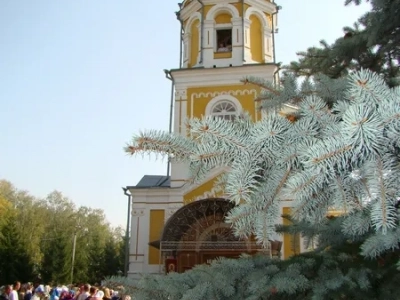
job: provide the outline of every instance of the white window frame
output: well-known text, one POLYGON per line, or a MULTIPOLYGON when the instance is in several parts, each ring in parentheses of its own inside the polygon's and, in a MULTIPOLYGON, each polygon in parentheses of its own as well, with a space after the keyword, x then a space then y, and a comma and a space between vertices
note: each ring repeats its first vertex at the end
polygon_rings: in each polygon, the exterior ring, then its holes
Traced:
POLYGON ((235 112, 237 116, 241 114, 242 110, 242 108, 241 104, 238 99, 234 97, 231 95, 226 94, 222 94, 217 96, 210 100, 206 107, 205 115, 208 116, 212 116, 213 114, 213 109, 221 102, 227 101, 228 102, 232 103, 232 105, 236 108, 235 112))
POLYGON ((218 102, 213 106, 211 115, 215 117, 220 118, 227 120, 233 120, 238 114, 237 108, 235 105, 235 104, 228 100, 221 100, 218 102), (216 112, 215 109, 222 104, 226 104, 232 108, 233 108, 233 111, 220 112, 216 112), (224 118, 228 116, 230 117, 228 118, 224 118))
MULTIPOLYGON (((218 44, 218 36, 217 31, 222 30, 231 30, 231 40, 233 45, 233 27, 232 23, 223 23, 221 24, 215 24, 214 27, 214 38, 215 36, 214 43, 214 52, 217 52, 218 50, 219 45, 218 44)), ((227 52, 228 53, 232 51, 227 52)), ((232 45, 231 46, 232 48, 232 45)))

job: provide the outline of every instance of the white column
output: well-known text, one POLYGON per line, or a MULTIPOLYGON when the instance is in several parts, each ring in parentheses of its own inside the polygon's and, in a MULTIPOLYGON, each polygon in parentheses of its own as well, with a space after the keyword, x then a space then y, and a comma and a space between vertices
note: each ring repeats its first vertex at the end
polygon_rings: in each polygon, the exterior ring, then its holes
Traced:
POLYGON ((133 194, 132 199, 133 203, 132 207, 131 220, 131 235, 130 240, 129 263, 128 276, 135 279, 139 280, 141 274, 146 271, 147 259, 147 249, 149 233, 149 215, 146 208, 145 209, 144 204, 135 205, 135 201, 140 201, 140 198, 136 200, 133 194))
POLYGON ((205 49, 209 48, 213 48, 214 50, 215 35, 214 24, 215 24, 214 20, 205 20, 204 23, 204 45, 203 45, 205 49))
POLYGON ((265 62, 272 62, 273 60, 273 56, 272 39, 272 35, 271 28, 268 26, 264 26, 263 31, 263 42, 264 56, 265 62))
POLYGON ((184 53, 183 58, 183 64, 182 64, 184 68, 186 68, 188 67, 188 63, 190 55, 190 35, 189 33, 185 33, 183 36, 184 53))
POLYGON ((202 49, 203 45, 202 31, 201 30, 202 26, 202 22, 199 22, 198 26, 197 24, 197 28, 199 35, 198 33, 199 39, 199 49, 196 63, 195 65, 196 67, 201 66, 204 64, 204 58, 202 62, 200 62, 202 49))
POLYGON ((244 29, 245 33, 244 35, 245 41, 244 39, 245 57, 245 63, 250 63, 252 62, 251 49, 250 44, 251 46, 250 39, 250 27, 251 21, 248 19, 244 19, 244 29))
POLYGON ((213 20, 204 20, 204 36, 203 43, 204 41, 203 48, 203 66, 206 67, 212 67, 214 58, 214 51, 216 46, 215 44, 216 40, 215 35, 215 21, 213 20))
MULTIPOLYGON (((174 120, 174 133, 185 135, 187 134, 187 130, 185 124, 187 117, 187 90, 186 86, 182 86, 177 84, 175 88, 175 97, 174 120)), ((171 187, 178 187, 184 185, 185 181, 188 177, 188 168, 187 164, 181 163, 177 163, 173 161, 171 163, 171 187)))
POLYGON ((242 19, 243 18, 240 17, 236 18, 232 18, 232 65, 235 66, 239 66, 243 65, 243 44, 242 23, 242 19))
POLYGON ((242 18, 240 17, 236 18, 232 18, 232 45, 233 47, 238 46, 242 46, 242 18))
POLYGON ((177 85, 175 88, 175 92, 174 113, 174 133, 178 133, 184 135, 186 135, 186 128, 184 123, 186 119, 187 101, 187 91, 186 87, 182 87, 177 85))

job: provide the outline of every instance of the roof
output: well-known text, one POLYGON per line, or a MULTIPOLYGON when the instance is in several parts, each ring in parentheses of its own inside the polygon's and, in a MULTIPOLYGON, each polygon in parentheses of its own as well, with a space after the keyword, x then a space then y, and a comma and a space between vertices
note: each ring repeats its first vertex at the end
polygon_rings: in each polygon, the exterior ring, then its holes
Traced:
POLYGON ((130 186, 126 187, 131 189, 138 188, 170 188, 170 176, 160 175, 144 175, 140 181, 138 182, 136 186, 130 186))

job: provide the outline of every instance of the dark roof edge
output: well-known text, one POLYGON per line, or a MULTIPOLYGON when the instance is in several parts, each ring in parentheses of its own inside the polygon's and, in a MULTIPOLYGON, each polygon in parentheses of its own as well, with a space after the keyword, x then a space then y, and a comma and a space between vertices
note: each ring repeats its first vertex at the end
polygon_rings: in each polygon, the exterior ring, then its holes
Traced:
POLYGON ((147 186, 149 187, 141 186, 126 186, 127 189, 169 189, 172 187, 168 186, 147 186))

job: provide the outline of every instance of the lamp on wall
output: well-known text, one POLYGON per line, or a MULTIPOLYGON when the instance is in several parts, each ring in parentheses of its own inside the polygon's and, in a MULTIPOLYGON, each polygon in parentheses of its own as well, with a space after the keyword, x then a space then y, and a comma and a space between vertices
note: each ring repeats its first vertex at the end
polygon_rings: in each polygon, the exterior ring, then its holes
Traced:
POLYGON ((273 53, 273 62, 276 63, 276 57, 275 40, 275 34, 278 33, 278 28, 275 28, 275 23, 277 23, 277 16, 278 12, 282 9, 282 6, 278 5, 276 5, 276 10, 273 14, 272 12, 272 35, 273 53))

